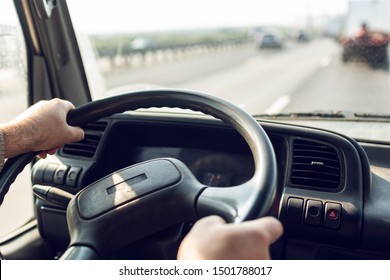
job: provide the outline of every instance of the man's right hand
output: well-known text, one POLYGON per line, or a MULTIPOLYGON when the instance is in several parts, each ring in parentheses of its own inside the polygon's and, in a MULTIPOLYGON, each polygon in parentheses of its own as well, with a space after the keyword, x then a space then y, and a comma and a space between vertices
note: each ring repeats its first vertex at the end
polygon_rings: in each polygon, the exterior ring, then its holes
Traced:
POLYGON ((266 217, 244 222, 240 224, 228 224, 221 218, 217 216, 211 216, 202 219, 197 222, 181 244, 178 253, 178 259, 229 260, 249 260, 270 259, 269 246, 281 237, 283 233, 283 226, 278 220, 272 217, 266 217))

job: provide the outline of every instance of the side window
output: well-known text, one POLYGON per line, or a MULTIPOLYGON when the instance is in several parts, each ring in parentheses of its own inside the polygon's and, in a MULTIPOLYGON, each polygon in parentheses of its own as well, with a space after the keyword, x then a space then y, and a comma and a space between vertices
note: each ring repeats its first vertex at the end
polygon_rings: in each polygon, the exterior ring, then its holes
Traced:
MULTIPOLYGON (((23 36, 14 6, 12 1, 3 1, 0 11, 0 107, 0 123, 4 123, 9 121, 27 108, 27 63, 25 45, 23 36)), ((17 179, 6 196, 3 203, 0 207, 0 237, 8 233, 30 220, 33 215, 33 203, 30 178, 29 167, 26 167, 26 169, 17 179)))

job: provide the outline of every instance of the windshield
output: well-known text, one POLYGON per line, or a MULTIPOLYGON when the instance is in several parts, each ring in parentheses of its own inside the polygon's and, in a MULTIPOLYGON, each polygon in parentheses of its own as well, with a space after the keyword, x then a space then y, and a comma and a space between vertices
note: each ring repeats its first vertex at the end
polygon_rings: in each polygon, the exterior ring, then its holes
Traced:
POLYGON ((253 115, 319 111, 334 112, 342 111, 381 115, 389 113, 390 95, 388 48, 390 28, 390 0, 361 1, 334 0, 320 1, 298 0, 275 0, 269 1, 247 0, 234 1, 212 0, 181 1, 177 0, 153 1, 148 0, 140 1, 111 0, 107 1, 85 1, 69 0, 68 4, 77 35, 88 77, 93 99, 141 88, 165 87, 191 89, 222 97, 240 106, 253 115))

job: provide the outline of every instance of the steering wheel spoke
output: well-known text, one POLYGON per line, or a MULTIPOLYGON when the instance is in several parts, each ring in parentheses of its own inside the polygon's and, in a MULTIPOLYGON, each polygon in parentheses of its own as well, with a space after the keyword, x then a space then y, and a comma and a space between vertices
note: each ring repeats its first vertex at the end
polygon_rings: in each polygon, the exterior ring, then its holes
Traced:
POLYGON ((100 253, 105 255, 116 249, 178 223, 195 221, 197 216, 194 205, 198 195, 204 187, 195 178, 185 165, 177 159, 165 158, 152 160, 128 167, 113 173, 99 180, 85 188, 72 199, 67 209, 68 223, 71 234, 71 246, 76 246, 80 244, 86 244, 100 253))

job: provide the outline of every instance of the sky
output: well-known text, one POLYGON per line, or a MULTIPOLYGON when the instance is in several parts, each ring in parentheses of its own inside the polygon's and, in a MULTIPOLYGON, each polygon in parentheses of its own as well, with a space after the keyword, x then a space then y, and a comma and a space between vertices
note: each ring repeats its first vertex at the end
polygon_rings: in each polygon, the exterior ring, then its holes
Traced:
POLYGON ((13 2, 12 0, 0 0, 0 24, 13 24, 17 23, 17 18, 13 2))
MULTIPOLYGON (((297 25, 307 20, 308 15, 314 18, 326 15, 332 15, 346 13, 348 0, 109 0, 105 1, 99 0, 68 0, 68 5, 73 20, 79 31, 87 33, 97 33, 124 32, 152 31, 214 27, 222 27, 249 26, 268 24, 297 25), (114 11, 113 18, 109 18, 109 10, 114 11)), ((15 14, 9 10, 13 8, 13 0, 0 0, 0 23, 15 22, 15 14)))
POLYGON ((308 15, 312 17, 319 17, 325 15, 332 15, 345 13, 347 9, 347 0, 220 0, 109 0, 110 6, 115 12, 115 19, 109 19, 107 13, 107 5, 103 5, 103 1, 89 0, 69 0, 69 7, 72 16, 80 31, 90 33, 108 33, 114 30, 119 32, 154 31, 162 30, 187 29, 211 27, 221 27, 248 26, 267 24, 298 24, 307 19, 308 15), (93 13, 87 12, 93 10, 93 13))

